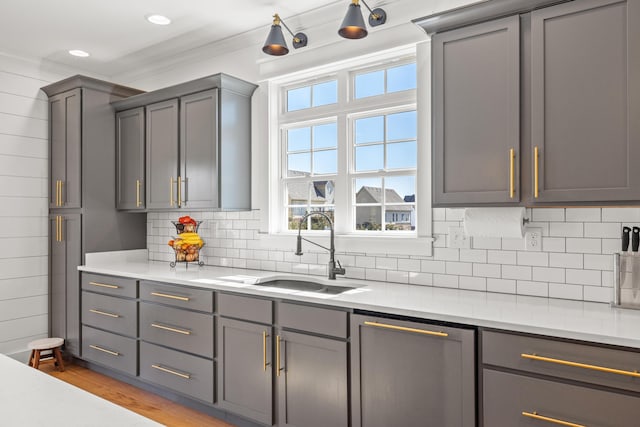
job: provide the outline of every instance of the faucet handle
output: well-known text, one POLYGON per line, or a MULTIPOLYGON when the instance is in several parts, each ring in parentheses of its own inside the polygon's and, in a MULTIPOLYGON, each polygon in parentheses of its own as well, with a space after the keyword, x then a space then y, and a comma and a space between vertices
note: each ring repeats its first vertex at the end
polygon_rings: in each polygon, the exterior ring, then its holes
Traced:
POLYGON ((335 274, 339 274, 342 275, 346 274, 346 270, 342 267, 340 261, 338 260, 336 260, 337 265, 338 263, 338 268, 335 268, 334 270, 335 274))

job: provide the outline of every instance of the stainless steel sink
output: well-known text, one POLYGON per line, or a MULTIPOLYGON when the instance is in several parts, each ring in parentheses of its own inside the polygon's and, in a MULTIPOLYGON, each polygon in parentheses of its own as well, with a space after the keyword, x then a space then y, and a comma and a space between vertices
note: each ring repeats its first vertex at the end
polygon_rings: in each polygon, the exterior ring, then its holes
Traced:
POLYGON ((254 284, 258 286, 274 287, 302 291, 335 295, 342 293, 349 290, 356 289, 353 287, 346 286, 326 285, 328 284, 299 280, 276 279, 278 280, 272 280, 254 284))

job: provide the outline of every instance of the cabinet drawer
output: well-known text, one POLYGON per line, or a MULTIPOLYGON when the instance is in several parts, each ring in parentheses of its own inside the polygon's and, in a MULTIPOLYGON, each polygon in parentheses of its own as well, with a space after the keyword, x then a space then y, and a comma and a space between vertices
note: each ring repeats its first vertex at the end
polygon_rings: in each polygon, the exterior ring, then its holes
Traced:
POLYGON ((214 383, 214 361, 208 360, 144 342, 140 342, 140 377, 146 380, 209 403, 213 403, 214 383))
POLYGON ((82 273, 82 289, 93 291, 116 296, 135 298, 137 297, 137 288, 135 279, 87 273, 82 273))
POLYGON ((280 303, 278 307, 278 323, 282 327, 342 338, 348 338, 348 312, 323 308, 298 304, 286 303, 280 303))
POLYGON ((550 339, 517 335, 497 332, 483 331, 482 336, 482 360, 484 364, 499 366, 547 375, 640 392, 640 379, 634 371, 640 370, 640 353, 629 351, 558 341, 550 339))
POLYGON ((213 292, 208 290, 198 289, 175 285, 143 281, 140 284, 140 299, 147 301, 156 302, 183 308, 211 313, 213 312, 213 292))
POLYGON ((609 427, 632 426, 637 425, 640 418, 640 398, 621 394, 507 373, 484 369, 483 394, 484 426, 535 427, 558 425, 562 422, 570 423, 565 425, 609 427), (549 419, 534 419, 535 416, 544 417, 549 419))
POLYGON ((134 300, 130 300, 82 291, 82 323, 116 333, 133 337, 137 336, 137 302, 134 300))
POLYGON ((220 293, 218 296, 218 311, 220 315, 267 324, 272 324, 273 320, 273 310, 272 301, 264 299, 235 295, 220 293))
POLYGON ((214 324, 213 315, 188 311, 181 309, 143 302, 140 305, 140 338, 147 341, 177 349, 209 358, 213 358, 214 324))
POLYGON ((82 326, 82 352, 83 358, 126 373, 135 376, 137 373, 137 340, 121 336, 98 330, 87 326, 82 326))

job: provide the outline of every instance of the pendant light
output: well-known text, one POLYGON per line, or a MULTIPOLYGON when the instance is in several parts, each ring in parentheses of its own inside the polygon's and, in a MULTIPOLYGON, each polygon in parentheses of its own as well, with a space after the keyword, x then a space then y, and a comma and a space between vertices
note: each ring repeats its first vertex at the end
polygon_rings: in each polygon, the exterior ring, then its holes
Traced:
MULTIPOLYGON (((368 33, 361 11, 359 3, 360 0, 352 0, 352 2, 349 6, 347 12, 338 32, 338 34, 344 38, 351 39, 358 39, 366 37, 368 33)), ((379 8, 373 10, 368 6, 364 0, 361 0, 370 13, 368 19, 370 27, 380 26, 386 22, 386 13, 383 9, 379 8)))
POLYGON ((289 51, 280 24, 282 24, 293 37, 293 45, 296 49, 307 45, 308 38, 305 34, 300 32, 294 35, 287 25, 281 19, 277 13, 273 17, 273 23, 270 30, 264 45, 262 49, 264 53, 275 56, 279 56, 286 55, 289 51))

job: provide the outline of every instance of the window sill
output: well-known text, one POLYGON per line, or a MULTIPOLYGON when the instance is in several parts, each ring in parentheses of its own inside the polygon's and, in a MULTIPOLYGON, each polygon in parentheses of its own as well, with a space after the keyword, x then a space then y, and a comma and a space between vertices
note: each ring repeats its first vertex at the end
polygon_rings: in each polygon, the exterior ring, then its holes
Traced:
MULTIPOLYGON (((432 237, 372 236, 350 235, 335 235, 336 252, 340 253, 379 254, 414 256, 432 256, 433 251, 432 244, 434 240, 432 237)), ((295 251, 297 234, 291 233, 278 233, 272 234, 258 233, 260 244, 264 249, 287 250, 295 251)), ((330 243, 329 236, 308 234, 303 233, 303 236, 321 245, 328 247, 330 243)), ((322 249, 306 244, 306 251, 319 252, 322 249)))

